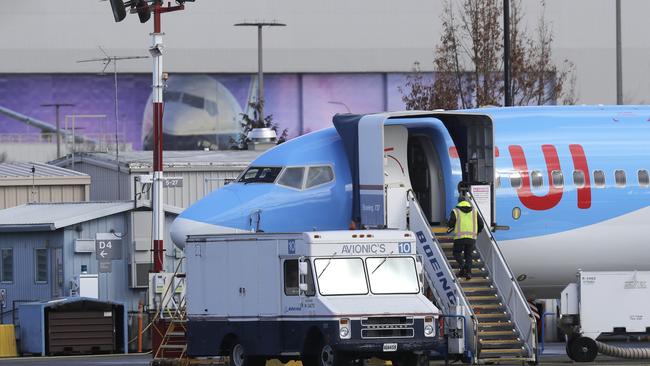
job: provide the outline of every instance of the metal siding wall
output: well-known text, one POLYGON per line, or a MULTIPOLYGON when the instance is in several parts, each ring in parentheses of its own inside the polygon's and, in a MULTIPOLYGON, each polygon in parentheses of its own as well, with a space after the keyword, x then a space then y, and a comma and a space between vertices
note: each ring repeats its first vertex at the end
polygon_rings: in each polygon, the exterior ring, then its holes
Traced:
POLYGON ((187 171, 179 171, 165 172, 165 176, 183 177, 183 187, 167 188, 164 189, 164 196, 165 204, 185 208, 197 201, 216 189, 223 187, 225 180, 233 180, 240 174, 244 167, 238 168, 233 167, 231 170, 213 171, 201 171, 197 170, 187 171))
MULTIPOLYGON (((117 175, 118 173, 114 170, 96 166, 85 162, 75 163, 74 170, 85 173, 91 176, 90 199, 94 201, 101 200, 133 199, 130 194, 132 182, 129 179, 129 173, 122 171, 120 173, 120 191, 118 195, 117 175)), ((71 165, 65 168, 73 169, 71 165)))
POLYGON ((122 259, 112 261, 112 273, 99 273, 99 292, 100 300, 110 300, 124 302, 129 310, 137 310, 138 300, 143 299, 144 292, 131 290, 129 286, 129 260, 131 243, 127 220, 129 212, 118 214, 94 220, 81 224, 82 231, 79 233, 72 228, 66 230, 66 248, 64 257, 68 264, 65 264, 66 278, 66 290, 69 294, 69 282, 74 276, 79 274, 82 264, 88 265, 88 273, 98 273, 98 261, 93 253, 74 253, 74 239, 95 239, 97 233, 108 233, 112 229, 116 232, 121 233, 126 236, 122 239, 122 259))
MULTIPOLYGON (((41 185, 35 187, 36 189, 33 201, 42 203, 53 202, 72 202, 87 201, 85 190, 86 185, 41 185)), ((32 186, 5 186, 0 188, 0 209, 12 207, 24 204, 32 201, 32 186)))
POLYGON ((35 284, 34 251, 37 248, 47 248, 55 246, 62 241, 62 233, 59 231, 56 232, 18 233, 3 233, 0 237, 0 248, 13 248, 13 264, 14 270, 13 275, 14 283, 0 283, 0 288, 4 288, 7 292, 6 308, 2 318, 3 323, 10 323, 13 321, 12 306, 14 301, 21 300, 50 300, 53 275, 52 277, 51 258, 51 250, 49 251, 50 260, 47 262, 50 267, 48 273, 48 283, 44 284, 35 284))

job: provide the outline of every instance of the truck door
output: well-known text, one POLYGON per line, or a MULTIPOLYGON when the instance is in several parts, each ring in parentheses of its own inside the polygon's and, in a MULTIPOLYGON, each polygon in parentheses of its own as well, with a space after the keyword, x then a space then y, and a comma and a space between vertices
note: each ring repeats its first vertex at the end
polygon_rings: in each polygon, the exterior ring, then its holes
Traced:
MULTIPOLYGON (((314 312, 314 301, 315 289, 312 275, 311 274, 311 263, 308 261, 310 275, 306 279, 309 289, 305 294, 300 295, 299 284, 299 257, 289 257, 282 260, 282 291, 281 295, 282 299, 282 315, 289 319, 296 319, 300 316, 305 316, 314 312)), ((308 324, 300 321, 283 321, 281 328, 281 336, 283 343, 283 348, 287 351, 300 351, 305 337, 304 331, 308 328, 308 324)))
POLYGON ((257 306, 258 297, 257 280, 257 267, 254 263, 257 255, 257 242, 245 242, 239 241, 237 242, 228 244, 228 268, 227 275, 231 278, 228 282, 230 286, 228 296, 224 296, 228 302, 228 315, 233 316, 247 316, 258 315, 257 306))
POLYGON ((256 258, 263 259, 258 261, 256 265, 257 271, 258 290, 257 297, 258 309, 260 317, 275 317, 279 315, 280 307, 280 294, 278 291, 280 280, 280 272, 278 269, 279 263, 277 247, 277 241, 270 241, 258 242, 256 258))

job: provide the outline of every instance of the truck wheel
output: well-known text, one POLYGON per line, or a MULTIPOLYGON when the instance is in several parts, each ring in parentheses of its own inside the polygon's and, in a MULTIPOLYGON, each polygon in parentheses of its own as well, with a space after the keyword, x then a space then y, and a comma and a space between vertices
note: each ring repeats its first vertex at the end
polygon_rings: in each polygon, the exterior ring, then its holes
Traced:
POLYGON ((249 356, 247 355, 243 346, 241 343, 235 342, 229 351, 229 360, 230 358, 229 366, 264 366, 266 362, 266 358, 258 356, 249 356))
POLYGON ((596 357, 598 353, 598 349, 595 341, 588 337, 579 337, 570 341, 567 345, 567 349, 569 357, 573 360, 577 362, 592 362, 596 357))
POLYGON ((342 366, 348 364, 347 360, 342 353, 336 351, 328 344, 323 344, 320 348, 317 359, 317 366, 342 366))

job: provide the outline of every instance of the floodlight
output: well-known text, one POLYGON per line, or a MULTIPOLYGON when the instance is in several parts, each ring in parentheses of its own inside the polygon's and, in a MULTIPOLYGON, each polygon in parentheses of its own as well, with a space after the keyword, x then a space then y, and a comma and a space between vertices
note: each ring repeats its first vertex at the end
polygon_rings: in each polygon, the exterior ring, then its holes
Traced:
POLYGON ((149 6, 146 1, 147 0, 134 0, 131 5, 137 12, 139 19, 141 23, 145 23, 150 19, 151 15, 151 11, 149 6))
POLYGON ((126 11, 125 7, 124 2, 123 0, 110 0, 110 2, 112 9, 115 21, 118 22, 122 21, 126 16, 126 11))

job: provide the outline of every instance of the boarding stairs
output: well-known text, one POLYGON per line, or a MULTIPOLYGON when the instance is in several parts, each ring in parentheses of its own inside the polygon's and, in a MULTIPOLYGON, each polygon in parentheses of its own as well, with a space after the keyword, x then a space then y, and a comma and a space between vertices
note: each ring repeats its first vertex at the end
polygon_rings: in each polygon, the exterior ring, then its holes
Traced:
MULTIPOLYGON (((536 321, 523 294, 502 255, 490 230, 490 225, 484 221, 485 228, 478 238, 473 257, 471 280, 455 277, 460 267, 453 257, 453 237, 446 233, 446 227, 431 227, 420 207, 414 194, 410 193, 408 198, 409 204, 409 229, 416 233, 418 252, 423 258, 423 268, 437 304, 447 319, 446 327, 457 328, 450 338, 450 354, 462 349, 465 358, 474 363, 534 363, 537 359, 536 321), (461 316, 464 318, 462 323, 453 319, 461 316), (458 337, 465 337, 461 345, 458 337)), ((479 206, 473 201, 474 208, 479 206)), ((482 221, 484 216, 478 215, 482 221)))

